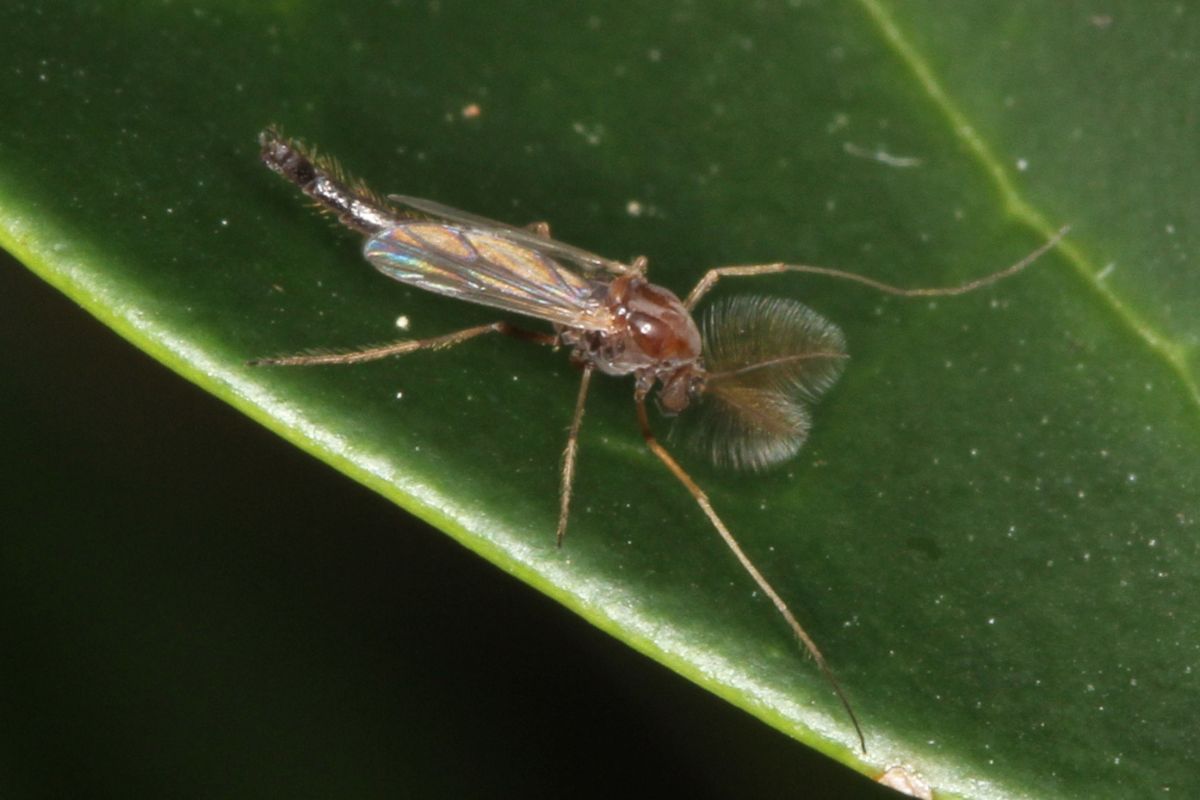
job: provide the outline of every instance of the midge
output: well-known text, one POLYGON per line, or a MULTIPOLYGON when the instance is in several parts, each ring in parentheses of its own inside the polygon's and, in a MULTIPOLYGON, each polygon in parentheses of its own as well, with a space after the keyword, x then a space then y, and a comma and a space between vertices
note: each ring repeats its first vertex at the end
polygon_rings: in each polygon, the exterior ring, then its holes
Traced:
POLYGON ((778 593, 745 554, 704 493, 652 433, 645 402, 653 390, 662 413, 672 417, 696 405, 689 441, 722 465, 757 471, 797 455, 811 427, 808 406, 835 382, 847 357, 842 331, 809 308, 792 300, 749 296, 721 300, 707 310, 698 328, 691 311, 721 277, 799 272, 851 280, 890 294, 914 298, 964 294, 1019 272, 1058 242, 1067 229, 1020 261, 1000 271, 955 287, 903 289, 839 270, 803 265, 773 264, 711 268, 684 299, 646 280, 647 260, 643 256, 626 265, 551 239, 546 222, 517 228, 418 198, 390 195, 384 200, 359 182, 346 178, 334 162, 269 128, 259 135, 262 161, 345 225, 367 237, 363 255, 386 276, 432 292, 550 322, 553 333, 528 331, 503 320, 426 339, 407 340, 353 351, 260 358, 252 365, 308 365, 357 363, 429 349, 447 348, 484 334, 499 333, 554 347, 565 346, 583 373, 562 462, 557 540, 560 547, 567 527, 581 423, 592 372, 633 376, 636 413, 645 444, 689 492, 744 569, 771 601, 830 683, 851 720, 864 754, 866 738, 850 705, 821 652, 778 593))

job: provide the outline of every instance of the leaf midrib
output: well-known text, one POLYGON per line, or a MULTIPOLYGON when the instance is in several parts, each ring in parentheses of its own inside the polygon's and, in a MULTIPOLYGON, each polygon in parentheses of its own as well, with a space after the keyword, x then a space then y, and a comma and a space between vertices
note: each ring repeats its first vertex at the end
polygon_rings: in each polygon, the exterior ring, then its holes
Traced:
MULTIPOLYGON (((899 28, 891 12, 882 0, 857 0, 916 80, 920 88, 951 126, 951 135, 962 142, 988 175, 1010 215, 1046 240, 1056 233, 1061 225, 1050 223, 1045 215, 1021 196, 1010 173, 937 79, 929 63, 899 28)), ((1093 289, 1120 322, 1166 363, 1179 380, 1195 409, 1200 411, 1200 383, 1188 365, 1189 348, 1158 330, 1100 277, 1102 270, 1069 239, 1060 243, 1057 248, 1084 283, 1093 289)))

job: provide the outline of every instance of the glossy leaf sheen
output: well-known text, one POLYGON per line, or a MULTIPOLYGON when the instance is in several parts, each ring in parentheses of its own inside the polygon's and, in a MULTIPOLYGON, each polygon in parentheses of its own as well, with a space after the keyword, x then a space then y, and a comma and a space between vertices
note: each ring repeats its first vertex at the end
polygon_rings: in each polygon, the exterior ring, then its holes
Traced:
POLYGON ((21 123, 0 126, 0 238, 18 258, 163 363, 640 649, 774 725, 870 774, 908 763, 937 789, 976 797, 1196 795, 1197 637, 1200 297, 1196 71, 1200 24, 1185 7, 1119 2, 1102 15, 1075 4, 862 3, 563 5, 481 12, 475 3, 146 6, 136 11, 14 4, 0 12, 6 62, 0 86, 21 123), (585 421, 575 515, 564 551, 553 548, 558 463, 577 381, 563 355, 511 341, 478 341, 452 351, 345 369, 250 370, 245 359, 318 347, 350 347, 394 338, 401 314, 420 337, 492 320, 493 313, 389 283, 360 259, 357 239, 332 231, 256 159, 254 136, 269 121, 321 145, 381 191, 423 196, 516 224, 547 218, 559 238, 616 259, 648 254, 653 278, 683 295, 708 266, 784 259, 840 267, 903 285, 945 285, 1012 263, 1066 221, 1075 225, 1067 245, 1021 277, 968 297, 927 302, 884 298, 858 287, 780 275, 741 290, 799 298, 845 330, 851 356, 843 379, 817 408, 807 449, 782 469, 757 477, 687 463, 744 545, 820 642, 866 725, 870 755, 860 761, 835 699, 686 496, 640 444, 626 382, 598 381, 585 421))

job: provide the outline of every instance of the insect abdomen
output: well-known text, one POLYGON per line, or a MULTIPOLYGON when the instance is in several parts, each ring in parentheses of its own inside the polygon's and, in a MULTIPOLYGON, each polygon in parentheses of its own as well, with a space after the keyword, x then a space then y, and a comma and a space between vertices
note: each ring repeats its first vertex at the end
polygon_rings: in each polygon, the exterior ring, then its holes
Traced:
POLYGON ((321 210, 335 216, 341 224, 368 236, 395 225, 400 215, 366 187, 347 179, 334 160, 320 157, 300 143, 286 138, 276 128, 268 128, 260 133, 261 159, 268 167, 299 188, 316 203, 321 210))

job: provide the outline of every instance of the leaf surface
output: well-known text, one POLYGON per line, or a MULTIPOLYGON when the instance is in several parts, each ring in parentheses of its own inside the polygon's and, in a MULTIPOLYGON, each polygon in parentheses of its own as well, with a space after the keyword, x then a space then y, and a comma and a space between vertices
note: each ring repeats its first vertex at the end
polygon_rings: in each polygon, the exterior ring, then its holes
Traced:
POLYGON ((635 647, 795 737, 871 774, 904 762, 940 790, 976 797, 1123 797, 1198 789, 1187 757, 1194 749, 1197 544, 1199 274, 1196 269, 1197 22, 1184 9, 1124 4, 1101 16, 1074 4, 862 3, 516 7, 287 3, 246 9, 219 3, 109 11, 55 4, 12 6, 0 13, 7 62, 0 86, 19 122, 0 129, 0 240, 26 265, 161 362, 635 647), (852 360, 820 407, 807 448, 785 467, 760 477, 686 463, 742 543, 822 646, 867 727, 869 754, 861 759, 836 700, 687 496, 640 443, 627 382, 597 381, 584 424, 574 518, 564 550, 553 547, 558 465, 578 379, 563 354, 498 339, 356 368, 251 369, 251 357, 439 334, 493 320, 493 313, 390 283, 359 259, 358 242, 305 211, 298 195, 256 163, 255 133, 271 121, 321 146, 380 191, 422 196, 516 224, 547 219, 558 238, 615 259, 649 255, 653 279, 683 295, 710 265, 786 260, 834 266, 910 287, 959 283, 1017 261, 1065 221, 1074 225, 1068 243, 1020 277, 972 295, 933 302, 886 298, 852 285, 789 276, 723 281, 717 293, 755 292, 800 299, 845 329, 852 360))

